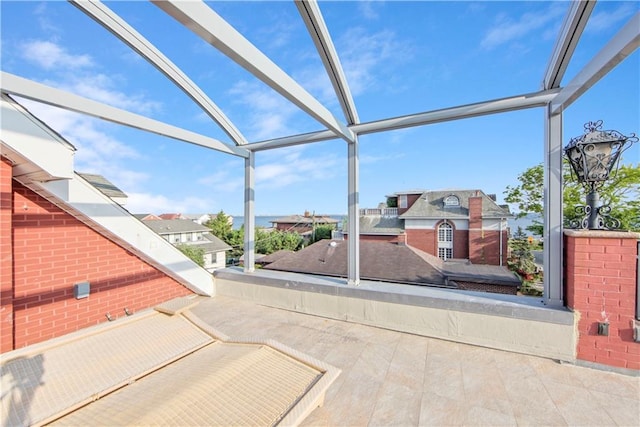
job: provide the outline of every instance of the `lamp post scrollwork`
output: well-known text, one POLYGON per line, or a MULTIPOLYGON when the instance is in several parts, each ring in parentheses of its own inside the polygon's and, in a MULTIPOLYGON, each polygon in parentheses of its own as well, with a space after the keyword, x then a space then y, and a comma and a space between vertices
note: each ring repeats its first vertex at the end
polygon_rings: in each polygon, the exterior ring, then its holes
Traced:
POLYGON ((599 191, 611 174, 617 171, 622 152, 638 141, 638 137, 634 134, 626 136, 615 130, 602 130, 602 120, 586 123, 584 134, 571 140, 563 150, 571 166, 572 172, 587 192, 586 205, 576 207, 576 212, 582 216, 582 220, 573 220, 569 227, 593 230, 608 230, 620 228, 620 221, 610 216, 611 208, 607 205, 600 205, 599 191))

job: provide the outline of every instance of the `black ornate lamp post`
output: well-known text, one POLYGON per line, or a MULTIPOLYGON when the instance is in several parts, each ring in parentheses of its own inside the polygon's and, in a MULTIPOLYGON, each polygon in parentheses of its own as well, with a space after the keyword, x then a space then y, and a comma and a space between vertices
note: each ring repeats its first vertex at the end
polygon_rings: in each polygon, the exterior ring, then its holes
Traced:
POLYGON ((608 205, 599 206, 599 191, 612 171, 617 171, 618 163, 622 152, 639 139, 633 134, 626 136, 614 130, 601 131, 603 121, 585 123, 585 133, 578 137, 571 139, 565 148, 564 152, 572 167, 572 171, 576 174, 578 180, 587 191, 586 206, 580 206, 575 209, 584 216, 581 221, 573 221, 570 227, 594 230, 615 229, 620 227, 620 221, 608 215, 611 209, 608 205))

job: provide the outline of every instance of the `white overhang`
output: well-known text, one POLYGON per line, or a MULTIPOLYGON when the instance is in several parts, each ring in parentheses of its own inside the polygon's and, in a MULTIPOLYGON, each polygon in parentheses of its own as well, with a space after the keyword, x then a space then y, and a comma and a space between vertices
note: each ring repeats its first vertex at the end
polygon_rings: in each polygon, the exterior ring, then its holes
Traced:
POLYGON ((2 143, 1 148, 1 154, 12 162, 12 175, 28 181, 33 180, 46 181, 72 178, 74 173, 73 166, 73 160, 75 148, 44 124, 32 116, 26 113, 25 109, 8 96, 2 93, 2 99, 0 115, 1 120, 0 139, 2 143), (58 142, 52 145, 51 141, 58 142))

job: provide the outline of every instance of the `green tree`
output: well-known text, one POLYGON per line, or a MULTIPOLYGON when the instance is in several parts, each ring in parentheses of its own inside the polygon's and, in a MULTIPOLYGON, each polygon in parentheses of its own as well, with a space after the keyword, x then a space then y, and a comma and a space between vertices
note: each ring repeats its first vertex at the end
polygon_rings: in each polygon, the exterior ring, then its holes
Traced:
POLYGON ((205 253, 204 249, 195 247, 190 245, 182 244, 176 246, 181 252, 192 260, 201 267, 204 267, 205 261, 204 259, 205 253))
POLYGON ((212 234, 221 239, 227 243, 228 236, 232 231, 232 223, 229 216, 221 210, 217 215, 208 221, 204 225, 210 229, 212 234))
POLYGON ((290 250, 295 251, 301 246, 303 239, 300 235, 294 232, 289 232, 278 230, 267 231, 261 228, 256 228, 256 252, 263 254, 270 254, 279 250, 290 250))
MULTIPOLYGON (((621 229, 636 231, 640 231, 640 165, 620 165, 619 170, 604 183, 599 191, 601 204, 608 204, 611 208, 611 216, 621 221, 621 229)), ((522 217, 529 213, 543 214, 543 165, 539 164, 528 169, 518 176, 520 184, 513 187, 507 186, 504 193, 506 202, 516 205, 519 211, 516 217, 522 217)), ((563 209, 564 219, 567 224, 573 220, 579 220, 581 216, 574 207, 585 204, 586 191, 571 173, 570 167, 567 162, 563 162, 563 209)), ((538 235, 542 235, 542 224, 538 222, 526 229, 538 235)))
POLYGON ((226 239, 222 239, 232 248, 228 253, 228 258, 237 260, 241 257, 243 253, 244 243, 244 225, 237 230, 233 230, 228 234, 226 239))
POLYGON ((535 264, 535 259, 531 249, 531 244, 521 227, 518 227, 512 238, 509 240, 510 256, 507 261, 508 268, 518 274, 522 280, 521 292, 528 294, 540 294, 531 286, 538 277, 539 273, 537 266, 535 264))
POLYGON ((332 233, 335 228, 333 225, 327 225, 319 225, 315 227, 313 235, 310 244, 314 243, 321 240, 328 239, 332 239, 332 233))

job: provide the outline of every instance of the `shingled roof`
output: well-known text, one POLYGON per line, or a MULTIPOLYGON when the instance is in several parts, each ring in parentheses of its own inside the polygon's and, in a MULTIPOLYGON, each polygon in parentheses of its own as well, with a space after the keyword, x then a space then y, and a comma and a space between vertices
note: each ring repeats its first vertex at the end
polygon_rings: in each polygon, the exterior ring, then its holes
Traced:
MULTIPOLYGON (((388 282, 457 288, 456 282, 461 281, 517 288, 521 283, 519 279, 505 267, 488 265, 477 265, 461 260, 445 262, 434 256, 410 246, 387 242, 360 240, 360 270, 362 279, 388 282)), ((342 277, 347 277, 347 240, 321 240, 313 245, 268 264, 263 268, 274 270, 342 277)))
POLYGON ((440 190, 438 191, 426 191, 420 197, 406 212, 399 216, 402 219, 414 219, 418 218, 433 219, 469 219, 469 198, 476 196, 482 197, 482 218, 501 218, 514 216, 509 211, 507 207, 499 205, 490 197, 480 190, 440 190), (445 206, 445 199, 450 196, 456 196, 459 200, 459 206, 445 206))
POLYGON ((378 215, 365 215, 359 217, 360 227, 360 234, 367 234, 396 235, 403 233, 404 228, 403 220, 397 217, 393 217, 378 215))
MULTIPOLYGON (((360 274, 362 279, 404 283, 428 284, 439 286, 445 286, 445 276, 432 265, 427 262, 410 248, 392 243, 367 241, 362 240, 360 244, 360 251, 361 265, 360 274)), ((265 266, 266 269, 343 277, 347 277, 347 240, 322 240, 304 249, 265 266)))
POLYGON ((190 220, 182 219, 171 219, 169 220, 148 220, 143 221, 147 226, 160 235, 191 232, 209 232, 210 228, 194 222, 190 220))

